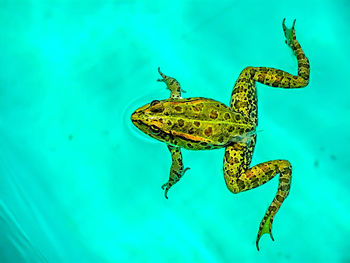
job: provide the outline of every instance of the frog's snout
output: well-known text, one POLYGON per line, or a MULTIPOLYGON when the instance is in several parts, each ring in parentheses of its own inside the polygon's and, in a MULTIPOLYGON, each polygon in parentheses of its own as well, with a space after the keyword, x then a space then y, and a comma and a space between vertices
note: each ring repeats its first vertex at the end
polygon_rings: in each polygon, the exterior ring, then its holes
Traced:
POLYGON ((140 120, 140 113, 136 111, 134 112, 133 112, 131 116, 131 120, 134 124, 138 121, 140 120))

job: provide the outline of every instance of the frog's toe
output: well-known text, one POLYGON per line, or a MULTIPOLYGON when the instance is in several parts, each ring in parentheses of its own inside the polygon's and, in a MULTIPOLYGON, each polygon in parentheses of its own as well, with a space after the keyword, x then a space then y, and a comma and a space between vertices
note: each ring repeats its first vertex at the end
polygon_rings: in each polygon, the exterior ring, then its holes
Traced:
POLYGON ((166 183, 161 186, 162 190, 166 190, 164 189, 169 188, 171 187, 168 187, 169 182, 166 183))
POLYGON ((293 23, 292 28, 287 28, 285 24, 285 20, 286 20, 284 17, 282 24, 284 33, 286 38, 285 42, 288 46, 292 47, 294 40, 293 36, 295 31, 295 25, 296 19, 294 19, 293 23))
POLYGON ((176 177, 176 178, 171 176, 168 182, 166 183, 161 186, 162 189, 165 190, 165 198, 168 199, 168 198, 167 194, 169 190, 174 184, 178 182, 180 178, 184 175, 186 171, 190 169, 188 166, 187 168, 186 168, 182 171, 180 175, 181 175, 180 177, 176 177))
POLYGON ((161 76, 163 79, 162 80, 158 80, 158 81, 162 81, 167 78, 167 76, 161 72, 160 67, 158 67, 158 71, 161 76))
POLYGON ((192 168, 188 167, 184 169, 183 173, 184 175, 186 171, 191 169, 192 168))
POLYGON ((165 198, 168 199, 168 198, 167 194, 169 190, 172 185, 172 183, 171 185, 168 181, 167 183, 163 184, 161 188, 163 189, 161 190, 165 190, 165 198))
POLYGON ((168 199, 167 193, 170 188, 167 188, 165 191, 165 198, 168 199))
POLYGON ((273 242, 274 240, 272 233, 272 220, 273 220, 271 215, 267 217, 266 221, 263 220, 260 225, 256 241, 256 245, 258 252, 259 250, 259 241, 263 234, 269 234, 273 242))

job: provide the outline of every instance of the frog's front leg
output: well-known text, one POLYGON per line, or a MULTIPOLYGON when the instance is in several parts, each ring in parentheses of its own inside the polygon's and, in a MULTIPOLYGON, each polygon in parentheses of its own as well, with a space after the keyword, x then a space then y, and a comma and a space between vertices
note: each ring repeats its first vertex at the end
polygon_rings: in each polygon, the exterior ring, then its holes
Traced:
POLYGON ((252 145, 246 145, 243 143, 236 143, 226 148, 224 162, 224 173, 226 184, 229 190, 234 193, 238 193, 252 189, 261 185, 272 179, 276 175, 280 173, 278 190, 276 195, 261 221, 256 242, 257 249, 259 250, 258 242, 263 234, 269 233, 273 241, 274 240, 271 232, 273 220, 282 203, 289 194, 291 179, 291 164, 286 160, 275 160, 262 163, 249 168, 249 166, 251 159, 252 145))
POLYGON ((176 183, 177 183, 184 174, 190 168, 186 168, 184 169, 182 158, 181 149, 178 147, 176 147, 168 145, 168 148, 171 154, 172 158, 172 163, 170 171, 169 181, 162 186, 163 191, 165 188, 165 196, 168 200, 167 194, 168 190, 176 183))
POLYGON ((167 76, 161 72, 159 67, 158 66, 158 71, 159 73, 162 77, 162 79, 158 79, 157 81, 163 82, 167 85, 167 89, 169 89, 171 93, 171 98, 175 99, 180 98, 181 98, 181 91, 185 93, 185 91, 181 89, 179 82, 174 78, 167 76))

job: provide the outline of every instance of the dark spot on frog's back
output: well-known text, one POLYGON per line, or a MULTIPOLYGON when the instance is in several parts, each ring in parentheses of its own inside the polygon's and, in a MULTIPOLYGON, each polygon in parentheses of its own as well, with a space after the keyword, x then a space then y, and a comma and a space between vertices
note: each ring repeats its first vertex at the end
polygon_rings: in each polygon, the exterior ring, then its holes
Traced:
POLYGON ((231 116, 230 114, 226 112, 224 115, 225 120, 228 120, 232 117, 231 116))
POLYGON ((208 136, 212 135, 213 129, 212 131, 212 127, 209 127, 205 129, 204 132, 206 136, 208 136))
POLYGON ((179 127, 183 127, 184 125, 184 120, 183 119, 179 119, 178 122, 179 127))
POLYGON ((194 125, 198 127, 200 126, 200 122, 198 121, 194 121, 194 125))
POLYGON ((176 106, 175 109, 176 111, 181 112, 182 111, 182 107, 180 106, 176 106))
POLYGON ((213 110, 212 112, 211 110, 210 117, 212 119, 216 119, 218 116, 218 112, 213 110))
POLYGON ((192 108, 194 112, 195 111, 198 112, 202 110, 203 106, 200 102, 199 104, 195 104, 192 108))
POLYGON ((189 134, 194 134, 195 133, 195 129, 194 128, 190 128, 188 131, 189 134))

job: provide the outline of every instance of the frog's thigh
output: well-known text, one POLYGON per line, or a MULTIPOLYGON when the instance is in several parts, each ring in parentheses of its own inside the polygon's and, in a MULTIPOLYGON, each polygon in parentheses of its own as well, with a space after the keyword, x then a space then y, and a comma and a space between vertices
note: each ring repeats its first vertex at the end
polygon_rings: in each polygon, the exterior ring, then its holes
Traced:
POLYGON ((273 219, 285 198, 288 196, 290 188, 291 176, 291 164, 286 160, 275 160, 261 163, 246 170, 245 161, 249 156, 247 156, 248 152, 246 147, 242 144, 236 144, 225 148, 224 169, 225 180, 228 188, 231 192, 236 193, 252 189, 261 185, 272 179, 276 175, 280 173, 278 190, 275 197, 264 216, 260 224, 256 244, 258 248, 258 242, 261 236, 266 233, 270 233, 271 238, 273 239, 271 231, 273 219))
POLYGON ((172 163, 170 171, 169 179, 167 183, 163 184, 162 189, 165 189, 165 197, 168 198, 167 195, 168 190, 175 184, 178 182, 183 175, 189 168, 184 169, 182 158, 181 149, 178 147, 176 147, 168 145, 168 148, 171 154, 172 159, 172 163))
POLYGON ((248 117, 251 123, 257 125, 257 99, 255 82, 251 76, 250 68, 245 68, 241 73, 234 86, 231 96, 230 106, 235 112, 239 112, 244 116, 248 117))

